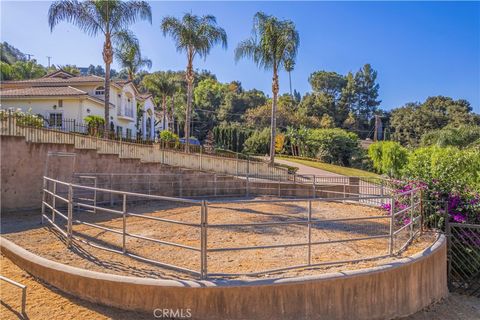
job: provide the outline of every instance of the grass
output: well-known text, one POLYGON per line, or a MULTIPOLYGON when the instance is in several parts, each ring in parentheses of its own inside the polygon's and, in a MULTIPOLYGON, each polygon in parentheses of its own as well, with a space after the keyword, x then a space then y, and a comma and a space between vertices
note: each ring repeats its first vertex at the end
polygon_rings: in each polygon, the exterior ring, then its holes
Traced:
POLYGON ((277 157, 280 159, 286 160, 292 162, 301 164, 315 168, 321 169, 327 171, 342 175, 349 176, 353 176, 375 178, 381 177, 378 174, 358 169, 329 164, 313 160, 307 159, 303 159, 287 157, 277 157))

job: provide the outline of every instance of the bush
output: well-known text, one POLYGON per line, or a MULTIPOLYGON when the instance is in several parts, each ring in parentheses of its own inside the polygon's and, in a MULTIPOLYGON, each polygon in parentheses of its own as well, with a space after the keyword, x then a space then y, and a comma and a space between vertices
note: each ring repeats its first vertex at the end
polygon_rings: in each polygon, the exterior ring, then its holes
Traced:
POLYGON ((95 115, 90 115, 84 118, 85 123, 86 122, 88 130, 88 134, 94 136, 101 136, 104 129, 104 124, 105 122, 103 117, 95 115))
POLYGON ((256 131, 245 141, 244 146, 244 151, 248 153, 256 154, 260 154, 264 155, 269 153, 270 135, 270 128, 266 128, 261 131, 256 131))
POLYGON ((373 163, 373 166, 377 172, 382 174, 386 174, 391 177, 396 177, 400 176, 401 171, 407 163, 408 159, 408 152, 406 148, 402 147, 399 143, 391 141, 382 141, 380 142, 376 142, 370 145, 368 152, 369 156, 373 163))
POLYGON ((44 121, 43 117, 36 115, 31 114, 31 109, 26 112, 22 112, 20 108, 15 111, 9 110, 0 109, 0 120, 6 120, 10 116, 14 118, 16 122, 16 125, 23 126, 40 128, 43 127, 44 121))
POLYGON ((334 129, 311 129, 307 131, 307 135, 305 143, 306 145, 306 157, 314 157, 324 162, 346 166, 350 165, 353 158, 358 154, 360 149, 359 147, 358 136, 354 133, 348 132, 344 130, 336 128, 334 129))
POLYGON ((160 140, 166 142, 173 142, 178 143, 179 141, 179 136, 174 133, 168 130, 164 130, 160 132, 160 140))
POLYGON ((480 144, 480 126, 465 126, 455 127, 449 126, 438 130, 432 131, 427 133, 422 136, 421 141, 421 146, 426 146, 435 145, 443 147, 450 146, 454 146, 460 148, 466 148, 471 146, 474 144, 480 144))

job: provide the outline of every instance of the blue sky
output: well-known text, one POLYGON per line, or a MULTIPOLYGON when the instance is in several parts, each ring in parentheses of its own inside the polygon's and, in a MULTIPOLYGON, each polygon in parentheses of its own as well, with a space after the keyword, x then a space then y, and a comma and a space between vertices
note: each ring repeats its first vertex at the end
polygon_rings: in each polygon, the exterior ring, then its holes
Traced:
MULTIPOLYGON (((310 89, 307 78, 314 70, 328 70, 344 74, 350 71, 356 72, 364 63, 370 63, 378 72, 380 91, 381 107, 388 110, 412 101, 423 101, 426 97, 439 94, 469 100, 475 111, 480 114, 480 2, 234 2, 167 2, 153 1, 152 5, 153 23, 139 22, 131 28, 137 35, 142 45, 143 54, 153 61, 153 70, 184 69, 186 62, 184 55, 177 53, 171 39, 163 37, 159 27, 162 18, 166 15, 180 16, 186 12, 215 15, 220 26, 224 27, 228 34, 229 45, 226 51, 217 46, 205 60, 197 59, 195 63, 197 68, 210 70, 223 82, 239 80, 246 89, 258 88, 268 93, 271 89, 271 73, 259 69, 250 61, 234 62, 233 52, 237 43, 250 35, 253 15, 259 10, 294 21, 300 34, 301 41, 295 70, 292 74, 293 86, 303 94, 310 89)), ((39 62, 46 65, 48 56, 52 56, 52 64, 73 64, 80 66, 102 64, 102 37, 91 38, 69 24, 61 22, 51 34, 47 23, 48 1, 1 1, 1 40, 9 42, 24 52, 33 54, 39 62)), ((288 77, 284 71, 280 76, 281 91, 285 93, 288 89, 288 77)))

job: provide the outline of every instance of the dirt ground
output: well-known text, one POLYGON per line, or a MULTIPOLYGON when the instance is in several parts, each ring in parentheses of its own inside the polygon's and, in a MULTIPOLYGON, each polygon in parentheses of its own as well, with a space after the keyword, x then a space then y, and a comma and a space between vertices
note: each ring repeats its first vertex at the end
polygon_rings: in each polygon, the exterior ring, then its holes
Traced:
MULTIPOLYGON (((116 274, 155 278, 193 278, 187 273, 182 273, 130 257, 95 248, 76 241, 71 251, 66 247, 65 240, 60 233, 46 224, 40 225, 40 212, 5 215, 2 219, 2 235, 32 252, 52 260, 86 269, 116 274)), ((243 246, 252 246, 301 243, 308 240, 308 227, 300 224, 291 225, 279 224, 271 226, 238 226, 238 224, 257 222, 270 222, 281 223, 289 221, 307 219, 307 202, 259 203, 213 203, 208 206, 208 248, 233 248, 243 246), (237 224, 226 227, 217 224, 237 224)), ((247 273, 303 264, 307 262, 308 251, 306 246, 297 247, 218 252, 209 252, 208 257, 208 274, 223 273, 247 273)), ((389 217, 366 220, 323 221, 311 227, 311 240, 314 242, 387 235, 389 231, 389 217)), ((127 220, 127 232, 133 234, 193 247, 200 248, 200 228, 156 221, 130 216, 127 220)), ((328 261, 338 261, 385 255, 388 251, 388 238, 381 238, 350 242, 313 245, 311 253, 312 263, 320 263, 328 261)), ((200 253, 196 251, 163 245, 127 236, 126 246, 129 253, 196 271, 200 270, 200 253)), ((200 223, 200 207, 196 205, 184 205, 156 202, 145 204, 129 204, 127 212, 191 223, 200 223)), ((318 220, 385 216, 381 210, 361 205, 326 202, 319 202, 312 205, 312 220, 318 220)), ((365 262, 324 266, 309 269, 272 272, 260 276, 269 277, 306 275, 363 268, 391 262, 392 257, 365 262)), ((73 229, 76 236, 111 249, 121 250, 123 236, 82 224, 75 224, 73 229)), ((123 223, 122 217, 111 213, 74 212, 74 218, 85 222, 96 223, 105 227, 121 230, 123 223)), ((433 236, 427 234, 415 241, 403 255, 411 255, 432 243, 433 236)), ((405 236, 400 235, 396 243, 403 243, 405 236)), ((65 221, 57 216, 56 221, 65 221)))
MULTIPOLYGON (((21 291, 5 284, 0 285, 0 318, 5 320, 24 319, 40 320, 49 319, 96 319, 137 320, 156 319, 151 315, 125 311, 88 302, 63 293, 56 289, 34 278, 19 268, 2 255, 0 259, 0 273, 5 276, 27 286, 27 300, 26 315, 23 319, 21 313, 21 291)), ((448 298, 440 303, 435 304, 409 317, 404 318, 400 320, 473 320, 480 319, 480 299, 471 297, 450 294, 448 298)))

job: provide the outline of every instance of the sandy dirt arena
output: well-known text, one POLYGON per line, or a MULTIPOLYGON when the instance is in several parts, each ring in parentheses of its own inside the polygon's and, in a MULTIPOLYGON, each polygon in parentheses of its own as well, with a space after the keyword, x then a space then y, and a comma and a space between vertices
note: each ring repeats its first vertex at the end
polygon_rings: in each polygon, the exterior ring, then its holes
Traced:
MULTIPOLYGON (((252 246, 302 243, 308 240, 308 227, 301 224, 284 224, 253 226, 237 226, 244 223, 267 222, 306 221, 308 202, 291 202, 267 203, 210 203, 208 207, 208 248, 234 248, 244 246, 252 246), (214 226, 220 224, 236 224, 233 226, 214 226)), ((155 264, 95 248, 76 241, 71 251, 67 248, 63 237, 47 223, 41 225, 39 211, 9 215, 3 218, 2 224, 4 236, 30 251, 52 260, 86 269, 117 274, 156 278, 194 278, 197 276, 161 267, 155 264)), ((311 227, 311 241, 316 242, 387 235, 389 230, 389 219, 381 210, 363 205, 326 202, 313 202, 312 207, 312 220, 320 221, 311 227), (329 221, 325 220, 363 217, 381 217, 367 220, 329 221)), ((208 257, 208 271, 214 278, 216 273, 247 273, 305 264, 308 253, 307 245, 287 248, 276 248, 218 252, 209 252, 208 257)), ((127 232, 134 234, 200 249, 200 227, 188 226, 129 216, 127 220, 127 232)), ((350 242, 313 245, 311 253, 312 263, 319 263, 379 256, 388 254, 388 237, 350 242)), ((196 271, 200 269, 200 252, 156 243, 127 236, 126 246, 129 253, 196 271)), ((191 223, 200 223, 200 206, 187 204, 156 202, 144 203, 128 203, 127 212, 191 223)), ((322 266, 308 269, 266 273, 259 277, 270 277, 308 275, 336 271, 363 268, 386 263, 393 258, 386 258, 363 262, 322 266)), ((123 236, 78 223, 73 226, 75 236, 112 249, 121 250, 123 236)), ((122 217, 113 213, 76 211, 73 218, 86 222, 95 223, 112 229, 121 230, 123 223, 122 217)), ((414 242, 403 255, 410 255, 431 244, 434 236, 426 234, 414 242)), ((406 239, 400 235, 396 240, 399 244, 406 239)), ((60 224, 65 221, 57 215, 56 219, 60 224)))

